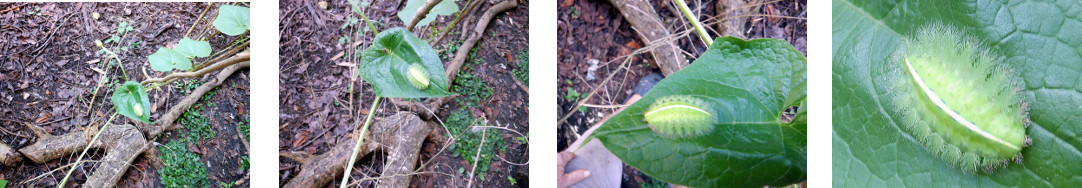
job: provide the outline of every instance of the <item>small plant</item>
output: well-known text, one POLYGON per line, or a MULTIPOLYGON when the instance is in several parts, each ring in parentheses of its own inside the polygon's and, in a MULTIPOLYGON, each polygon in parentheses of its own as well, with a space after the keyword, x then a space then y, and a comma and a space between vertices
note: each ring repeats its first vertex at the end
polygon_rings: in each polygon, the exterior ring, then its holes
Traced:
POLYGON ((466 96, 466 100, 461 104, 463 104, 470 108, 479 107, 481 102, 489 98, 495 90, 487 86, 487 83, 479 77, 467 72, 470 70, 464 70, 459 72, 454 82, 456 84, 451 88, 455 92, 466 96))
POLYGON ((191 141, 198 141, 214 137, 217 133, 213 129, 209 123, 208 119, 200 113, 202 107, 195 106, 190 108, 183 113, 178 121, 183 126, 188 129, 187 136, 191 141))
POLYGON ((484 175, 491 167, 491 162, 495 157, 497 149, 501 151, 506 150, 506 144, 496 129, 479 129, 485 131, 484 135, 479 131, 473 128, 475 124, 483 125, 487 122, 480 122, 471 116, 469 111, 465 108, 461 108, 452 112, 445 123, 448 127, 448 131, 452 134, 463 133, 456 137, 456 142, 449 148, 455 151, 451 154, 456 157, 460 157, 466 160, 469 164, 477 164, 476 169, 479 179, 484 180, 484 175), (478 147, 481 147, 480 155, 478 155, 475 163, 474 158, 478 151, 478 147), (485 137, 483 145, 481 145, 482 135, 485 137))
POLYGON ((188 186, 203 187, 209 185, 209 175, 206 168, 201 161, 199 156, 191 152, 187 149, 187 145, 184 141, 173 140, 166 144, 158 147, 161 154, 159 157, 162 161, 163 167, 158 171, 162 185, 169 187, 184 187, 188 186))
POLYGON ((513 70, 513 76, 518 79, 525 83, 528 87, 529 85, 529 57, 528 48, 527 50, 523 50, 519 53, 518 58, 519 63, 517 64, 518 68, 513 70))

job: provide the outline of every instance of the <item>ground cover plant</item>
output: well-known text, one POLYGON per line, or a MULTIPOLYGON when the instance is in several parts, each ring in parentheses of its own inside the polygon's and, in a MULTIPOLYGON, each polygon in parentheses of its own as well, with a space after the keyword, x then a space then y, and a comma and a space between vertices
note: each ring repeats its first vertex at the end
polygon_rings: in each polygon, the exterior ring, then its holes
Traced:
POLYGON ((527 2, 510 1, 447 0, 443 1, 403 1, 405 9, 392 2, 377 1, 301 2, 281 2, 283 30, 282 53, 302 55, 281 57, 282 112, 280 138, 282 187, 326 186, 397 187, 401 186, 514 187, 528 185, 528 154, 526 98, 526 82, 516 79, 513 71, 528 72, 528 62, 520 60, 527 45, 527 2), (319 45, 330 45, 331 50, 310 50, 319 45), (316 40, 295 40, 297 35, 316 40), (313 7, 315 17, 309 16, 309 5, 313 7))
POLYGON ((141 186, 160 187, 226 185, 247 185, 247 135, 241 133, 239 123, 246 123, 248 96, 247 88, 248 46, 248 9, 246 3, 4 3, 2 13, 18 19, 3 21, 17 32, 2 32, 3 50, 12 52, 0 66, 0 74, 17 76, 4 78, 45 85, 2 85, 10 91, 0 95, 23 93, 28 97, 0 101, 0 113, 9 118, 2 126, 5 146, 10 145, 13 158, 19 162, 4 164, 21 170, 0 170, 1 175, 17 186, 84 186, 88 187, 141 186), (33 43, 7 43, 22 37, 33 43), (41 63, 45 59, 59 59, 61 63, 41 63), (32 32, 31 28, 44 30, 44 34, 32 32), (14 51, 19 49, 38 49, 34 51, 14 51), (185 14, 161 10, 176 10, 185 14))

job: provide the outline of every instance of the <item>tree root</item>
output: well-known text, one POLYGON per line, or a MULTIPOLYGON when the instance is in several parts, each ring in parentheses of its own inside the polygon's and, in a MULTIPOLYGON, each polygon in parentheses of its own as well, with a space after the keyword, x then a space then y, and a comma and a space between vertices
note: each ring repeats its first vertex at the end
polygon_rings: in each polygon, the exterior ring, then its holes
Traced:
POLYGON ((672 34, 664 24, 663 24, 657 16, 658 14, 648 2, 644 0, 609 0, 609 2, 617 8, 644 42, 649 46, 656 44, 661 44, 650 52, 665 76, 668 76, 675 72, 680 70, 689 64, 683 55, 673 42, 665 40, 672 34))
MULTIPOLYGON (((481 38, 488 25, 496 15, 516 8, 519 4, 514 0, 508 0, 495 5, 488 9, 479 20, 470 36, 459 48, 450 64, 446 65, 446 76, 449 84, 452 84, 458 72, 464 64, 469 53, 481 38)), ((454 96, 437 98, 433 99, 426 104, 415 102, 396 99, 391 99, 392 103, 403 106, 411 111, 416 112, 426 119, 431 119, 434 114, 439 112, 439 107, 456 97, 454 96), (431 109, 432 113, 430 113, 423 108, 431 109)))
POLYGON ((417 11, 412 19, 407 26, 408 31, 413 31, 414 28, 418 22, 426 17, 428 12, 437 4, 441 2, 443 0, 427 0, 425 4, 421 7, 417 11))
MULTIPOLYGON (((88 187, 114 187, 117 182, 128 168, 133 160, 149 148, 148 140, 154 140, 162 132, 175 129, 179 126, 173 123, 187 108, 196 102, 207 92, 221 84, 228 77, 240 69, 249 67, 251 62, 243 61, 225 68, 212 79, 199 87, 165 114, 158 118, 159 126, 147 125, 137 127, 130 125, 112 125, 102 132, 98 142, 94 143, 90 148, 104 148, 107 153, 91 176, 84 185, 88 187)), ((18 149, 21 154, 32 161, 39 164, 69 155, 81 150, 87 146, 93 135, 83 131, 73 131, 66 134, 57 136, 45 135, 39 135, 38 141, 31 145, 18 149)), ((0 148, 0 157, 2 157, 3 148, 0 148)), ((87 127, 97 127, 93 125, 87 127)))
MULTIPOLYGON (((418 159, 421 146, 425 140, 434 130, 433 126, 425 122, 413 113, 407 112, 400 112, 395 115, 378 121, 371 127, 366 138, 361 146, 358 159, 377 150, 387 151, 387 162, 383 168, 382 176, 391 178, 380 181, 378 187, 407 187, 412 176, 406 175, 412 173, 418 159)), ((335 178, 340 176, 348 162, 353 148, 353 142, 341 141, 328 152, 314 157, 302 152, 283 153, 283 156, 302 162, 301 171, 284 186, 287 187, 323 187, 335 178)))

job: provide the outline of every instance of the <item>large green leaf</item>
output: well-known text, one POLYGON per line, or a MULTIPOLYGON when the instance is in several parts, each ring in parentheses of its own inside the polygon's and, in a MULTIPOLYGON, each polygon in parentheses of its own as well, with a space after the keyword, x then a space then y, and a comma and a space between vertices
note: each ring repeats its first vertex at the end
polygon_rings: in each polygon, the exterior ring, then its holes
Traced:
POLYGON ((789 107, 802 105, 806 97, 806 58, 783 40, 773 39, 759 39, 747 41, 731 37, 720 38, 697 60, 682 70, 663 80, 641 99, 613 117, 593 133, 608 149, 626 163, 655 178, 671 183, 696 187, 715 187, 721 185, 736 187, 761 187, 765 185, 783 186, 806 180, 806 122, 803 117, 797 117, 798 121, 786 123, 781 119, 783 112, 789 107), (644 121, 643 113, 657 98, 671 95, 689 95, 703 99, 717 112, 715 128, 706 135, 697 137, 669 138, 654 133, 644 121))
POLYGON ((148 60, 151 65, 151 68, 156 71, 170 71, 175 68, 182 70, 188 70, 192 69, 192 64, 190 59, 183 54, 171 49, 163 47, 160 47, 153 55, 148 56, 148 60))
MULTIPOLYGON (((451 15, 459 11, 459 9, 456 3, 454 3, 458 0, 444 0, 434 6, 428 13, 426 17, 420 20, 415 27, 423 26, 428 24, 432 22, 436 17, 441 16, 451 15)), ((409 23, 420 8, 425 4, 426 0, 408 0, 407 4, 402 10, 397 13, 397 15, 403 23, 409 23)))
POLYGON ((222 33, 232 36, 240 35, 249 29, 250 25, 250 8, 230 5, 221 5, 218 14, 213 23, 214 27, 222 33))
POLYGON ((428 43, 402 28, 393 28, 379 33, 370 47, 364 50, 359 72, 365 81, 372 85, 377 96, 386 97, 417 98, 426 97, 440 97, 454 94, 447 91, 448 84, 443 65, 439 57, 428 43), (430 79, 429 87, 421 90, 411 86, 407 71, 411 63, 419 63, 426 69, 430 79))
POLYGON ((995 187, 999 186, 1022 187, 1072 187, 1082 184, 1082 127, 1077 125, 1082 121, 1082 76, 1082 9, 1082 4, 1079 0, 1045 1, 1006 0, 1002 1, 891 1, 873 2, 850 0, 835 0, 833 4, 833 147, 833 185, 841 187, 891 187, 904 185, 927 187, 995 187), (1021 75, 1023 82, 1022 95, 1028 98, 1032 123, 1026 133, 1033 138, 1033 145, 1023 150, 1024 161, 990 173, 965 173, 947 164, 930 153, 900 126, 899 115, 890 110, 895 106, 886 98, 891 92, 888 80, 882 80, 888 70, 887 64, 890 54, 924 25, 940 22, 960 29, 998 53, 1000 59, 1021 75))
POLYGON ((184 55, 191 58, 198 57, 206 57, 210 55, 211 49, 209 42, 205 41, 199 41, 193 40, 187 37, 185 37, 179 41, 177 45, 176 45, 173 50, 184 55))
POLYGON ((139 83, 134 81, 128 81, 116 88, 113 93, 112 100, 114 106, 117 112, 132 119, 138 120, 147 123, 151 123, 150 119, 150 104, 147 93, 139 83))

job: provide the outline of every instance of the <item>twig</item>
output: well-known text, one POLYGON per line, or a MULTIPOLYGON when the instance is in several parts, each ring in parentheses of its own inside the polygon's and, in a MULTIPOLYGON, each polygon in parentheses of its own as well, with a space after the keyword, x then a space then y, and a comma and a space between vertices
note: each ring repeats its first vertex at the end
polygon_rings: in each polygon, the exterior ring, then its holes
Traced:
POLYGON ((188 37, 189 35, 193 30, 196 25, 198 25, 198 24, 209 10, 212 6, 213 7, 214 2, 209 2, 208 5, 201 14, 195 21, 189 29, 185 34, 184 37, 188 37))
POLYGON ((481 150, 485 141, 487 131, 482 131, 482 139, 478 145, 478 148, 476 154, 474 158, 474 162, 472 166, 468 183, 467 188, 472 187, 473 178, 475 174, 478 161, 481 150))
POLYGON ((66 183, 68 179, 81 162, 83 157, 87 152, 94 144, 97 140, 101 134, 110 125, 112 121, 119 113, 115 112, 114 113, 101 129, 99 129, 95 135, 87 144, 82 153, 78 156, 76 161, 71 168, 67 173, 58 186, 58 188, 63 188, 66 183))
POLYGON ((407 30, 412 32, 414 27, 415 27, 418 22, 426 17, 431 9, 437 4, 441 2, 443 0, 427 0, 425 4, 421 7, 417 11, 414 15, 414 16, 410 22, 407 26, 407 30))
POLYGON ((439 31, 435 41, 430 41, 430 44, 439 44, 457 25, 461 20, 463 18, 470 14, 473 11, 469 11, 477 7, 480 4, 484 1, 479 1, 469 0, 466 5, 466 10, 465 8, 463 12, 459 12, 455 19, 447 26, 439 31))
MULTIPOLYGON (((601 87, 597 87, 590 92, 587 96, 579 100, 573 108, 569 109, 562 118, 558 121, 557 125, 561 125, 573 114, 573 111, 577 109, 585 103, 589 99, 596 94, 601 87)), ((627 69, 623 66, 630 62, 630 61, 633 56, 627 56, 624 61, 619 68, 602 81, 599 86, 604 86, 616 75, 615 72, 618 71, 627 69)))
POLYGON ((362 142, 369 126, 371 121, 372 117, 375 116, 375 111, 378 106, 381 97, 377 95, 374 100, 372 107, 371 106, 370 111, 365 119, 364 124, 360 131, 361 131, 358 139, 355 145, 348 164, 343 172, 343 179, 341 183, 340 188, 345 188, 348 182, 350 173, 354 164, 362 142))

